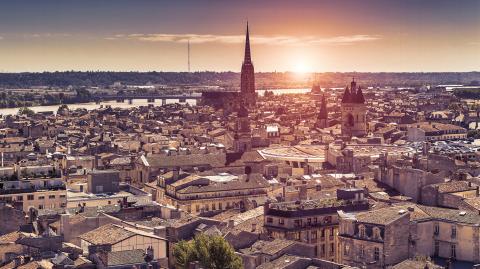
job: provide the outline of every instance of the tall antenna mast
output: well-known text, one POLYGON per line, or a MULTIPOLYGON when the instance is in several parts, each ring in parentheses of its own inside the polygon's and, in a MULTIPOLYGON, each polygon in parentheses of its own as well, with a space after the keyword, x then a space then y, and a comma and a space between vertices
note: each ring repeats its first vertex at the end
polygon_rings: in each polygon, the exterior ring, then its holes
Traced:
POLYGON ((188 71, 190 74, 190 40, 188 40, 188 71))

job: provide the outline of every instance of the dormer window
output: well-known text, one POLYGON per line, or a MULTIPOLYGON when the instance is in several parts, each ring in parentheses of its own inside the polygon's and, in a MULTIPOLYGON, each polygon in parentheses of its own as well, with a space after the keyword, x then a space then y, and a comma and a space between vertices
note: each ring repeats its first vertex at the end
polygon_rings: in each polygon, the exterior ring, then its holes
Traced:
POLYGON ((375 239, 379 240, 383 239, 381 237, 381 233, 380 228, 376 227, 373 230, 373 235, 375 239))

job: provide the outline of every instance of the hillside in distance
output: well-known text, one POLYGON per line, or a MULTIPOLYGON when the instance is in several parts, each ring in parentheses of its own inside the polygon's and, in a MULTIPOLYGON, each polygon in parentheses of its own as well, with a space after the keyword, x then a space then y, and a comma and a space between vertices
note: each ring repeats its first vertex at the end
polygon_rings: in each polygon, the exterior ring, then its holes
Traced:
MULTIPOLYGON (((27 88, 39 86, 56 87, 64 88, 69 86, 78 87, 108 87, 119 82, 123 85, 144 85, 148 84, 173 86, 178 85, 207 85, 234 88, 239 86, 240 80, 240 73, 234 72, 123 72, 87 72, 68 71, 64 72, 22 73, 0 73, 0 88, 6 89, 27 88)), ((411 86, 453 84, 470 85, 479 85, 480 79, 480 72, 441 72, 419 73, 415 72, 396 73, 344 72, 346 73, 336 72, 314 73, 301 74, 289 72, 267 72, 263 73, 255 73, 257 89, 264 89, 287 88, 311 87, 313 83, 317 83, 322 87, 343 87, 354 77, 362 84, 366 86, 396 86, 400 87, 411 86)))

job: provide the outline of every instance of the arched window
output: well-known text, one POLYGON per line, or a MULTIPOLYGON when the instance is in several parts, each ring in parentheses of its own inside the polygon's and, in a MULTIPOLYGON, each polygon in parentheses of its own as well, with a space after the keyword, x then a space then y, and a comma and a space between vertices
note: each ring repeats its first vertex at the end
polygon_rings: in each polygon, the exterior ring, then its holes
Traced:
POLYGON ((359 228, 359 236, 362 238, 366 237, 366 230, 364 225, 360 225, 359 228))
POLYGON ((376 227, 373 230, 373 235, 374 239, 381 240, 381 233, 380 228, 376 227))
POLYGON ((347 117, 347 126, 354 126, 354 118, 352 114, 348 114, 347 117))

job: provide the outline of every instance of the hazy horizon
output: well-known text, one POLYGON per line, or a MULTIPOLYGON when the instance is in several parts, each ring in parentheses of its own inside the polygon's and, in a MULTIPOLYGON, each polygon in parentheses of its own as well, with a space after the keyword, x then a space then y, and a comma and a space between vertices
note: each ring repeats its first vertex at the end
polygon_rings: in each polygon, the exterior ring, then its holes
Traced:
POLYGON ((412 1, 377 0, 359 1, 315 1, 311 0, 285 1, 184 1, 180 2, 139 0, 134 2, 124 0, 99 2, 89 0, 78 2, 50 1, 30 1, 0 2, 0 73, 72 71, 187 72, 187 41, 191 44, 191 71, 240 72, 246 21, 250 22, 252 54, 254 65, 257 72, 441 72, 472 72, 480 70, 480 1, 468 0, 459 2, 439 0, 412 1))

